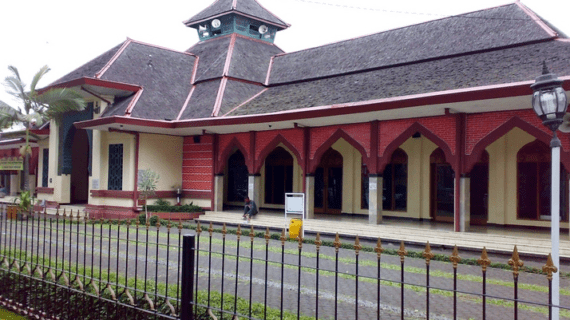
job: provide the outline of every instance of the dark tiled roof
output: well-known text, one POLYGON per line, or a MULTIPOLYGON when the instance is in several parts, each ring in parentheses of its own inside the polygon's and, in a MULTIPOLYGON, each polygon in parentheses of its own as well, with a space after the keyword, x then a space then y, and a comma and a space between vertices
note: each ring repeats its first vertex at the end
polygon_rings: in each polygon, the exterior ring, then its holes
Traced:
POLYGON ((85 77, 95 78, 97 72, 101 71, 101 70, 111 59, 124 44, 123 42, 92 60, 80 67, 57 80, 49 86, 58 84, 85 77))
POLYGON ((126 97, 118 97, 114 100, 113 104, 106 108, 104 112, 102 113, 101 117, 118 116, 124 116, 127 108, 135 96, 136 94, 134 93, 126 97))
POLYGON ((229 76, 237 78, 261 83, 265 83, 266 78, 269 65, 272 56, 284 52, 277 47, 271 44, 264 42, 252 40, 240 37, 236 37, 234 48, 232 54, 232 58, 229 71, 229 76))
POLYGON ((232 80, 228 80, 225 88, 224 95, 218 116, 222 116, 250 98, 264 89, 263 86, 256 85, 239 81, 232 80))
POLYGON ((183 105, 191 88, 191 78, 196 58, 190 55, 139 43, 131 42, 106 72, 102 75, 101 79, 119 82, 137 84, 143 88, 143 92, 132 111, 132 117, 151 119, 175 119, 183 105))
POLYGON ((232 11, 245 14, 251 16, 270 22, 283 28, 287 28, 287 24, 283 21, 264 8, 255 0, 238 0, 235 9, 232 7, 233 3, 233 0, 218 0, 202 11, 185 22, 186 25, 190 26, 201 20, 205 20, 223 13, 228 13, 232 11))
POLYGON ((220 85, 221 80, 214 80, 212 81, 208 81, 197 84, 194 90, 188 105, 181 116, 179 120, 185 120, 199 118, 206 118, 211 116, 220 85))
POLYGON ((195 81, 202 81, 222 77, 231 37, 220 37, 222 38, 217 38, 207 41, 198 43, 194 46, 186 51, 192 53, 199 57, 197 73, 195 81))
POLYGON ((499 7, 446 18, 384 32, 275 57, 270 79, 271 84, 284 83, 359 71, 446 56, 499 48, 551 38, 552 37, 516 4, 512 4, 499 7))
POLYGON ((271 87, 257 98, 228 115, 262 114, 304 108, 403 96, 482 86, 495 85, 525 81, 533 81, 541 73, 543 60, 547 57, 548 68, 560 76, 570 75, 570 65, 567 60, 570 55, 570 42, 550 41, 546 42, 498 50, 387 68, 377 70, 298 83, 271 87))

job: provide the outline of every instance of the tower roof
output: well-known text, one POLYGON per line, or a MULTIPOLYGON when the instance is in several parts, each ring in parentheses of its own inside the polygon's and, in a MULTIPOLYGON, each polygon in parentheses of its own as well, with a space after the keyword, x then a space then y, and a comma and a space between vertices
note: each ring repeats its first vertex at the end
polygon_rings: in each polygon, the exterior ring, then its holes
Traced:
POLYGON ((218 17, 232 13, 255 19, 275 26, 279 29, 285 29, 291 26, 280 19, 262 6, 255 0, 216 0, 214 3, 196 15, 184 22, 184 24, 190 27, 193 27, 205 21, 218 17))

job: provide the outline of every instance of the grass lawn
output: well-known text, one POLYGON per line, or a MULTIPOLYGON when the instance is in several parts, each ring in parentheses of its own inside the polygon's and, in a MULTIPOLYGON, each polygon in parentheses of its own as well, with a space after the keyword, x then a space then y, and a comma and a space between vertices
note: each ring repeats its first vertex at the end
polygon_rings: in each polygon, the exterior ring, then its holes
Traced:
POLYGON ((2 308, 0 308, 0 320, 25 320, 26 318, 17 314, 6 310, 2 308))

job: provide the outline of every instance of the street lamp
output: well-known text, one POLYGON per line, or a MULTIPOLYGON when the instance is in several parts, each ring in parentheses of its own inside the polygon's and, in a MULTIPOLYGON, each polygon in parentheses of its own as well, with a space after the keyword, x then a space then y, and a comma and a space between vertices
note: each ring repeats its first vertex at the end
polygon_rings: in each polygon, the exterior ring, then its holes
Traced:
MULTIPOLYGON (((543 74, 537 78, 535 82, 531 87, 533 91, 532 105, 534 110, 542 121, 544 125, 554 132, 550 145, 552 152, 551 175, 551 229, 552 257, 554 265, 559 268, 559 239, 560 219, 559 215, 560 199, 560 151, 561 143, 556 134, 556 130, 561 125, 568 106, 567 98, 564 90, 562 86, 563 81, 557 78, 555 74, 549 72, 544 61, 543 66, 543 74)), ((559 305, 559 272, 553 273, 552 286, 552 305, 559 305)), ((559 308, 552 308, 552 319, 559 319, 559 308)))

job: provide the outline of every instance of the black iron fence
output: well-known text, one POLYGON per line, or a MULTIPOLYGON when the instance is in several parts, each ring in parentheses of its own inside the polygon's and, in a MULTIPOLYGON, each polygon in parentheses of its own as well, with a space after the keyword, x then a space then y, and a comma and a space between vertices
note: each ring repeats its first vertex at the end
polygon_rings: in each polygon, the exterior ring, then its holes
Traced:
POLYGON ((384 248, 380 239, 373 245, 362 245, 358 238, 353 242, 341 242, 337 234, 336 239, 306 238, 288 239, 284 229, 281 233, 255 232, 253 226, 215 229, 212 224, 204 231, 200 225, 153 221, 90 221, 75 212, 49 215, 44 212, 15 217, 4 214, 0 222, 0 304, 37 319, 334 319, 549 319, 554 307, 558 308, 562 318, 570 318, 570 290, 564 289, 569 282, 564 276, 559 306, 552 306, 551 278, 556 268, 546 256, 543 270, 527 269, 521 260, 515 247, 511 258, 503 262, 491 262, 484 248, 479 259, 462 259, 456 247, 449 256, 434 253, 427 242, 423 252, 408 252, 402 243, 398 249, 384 248))

